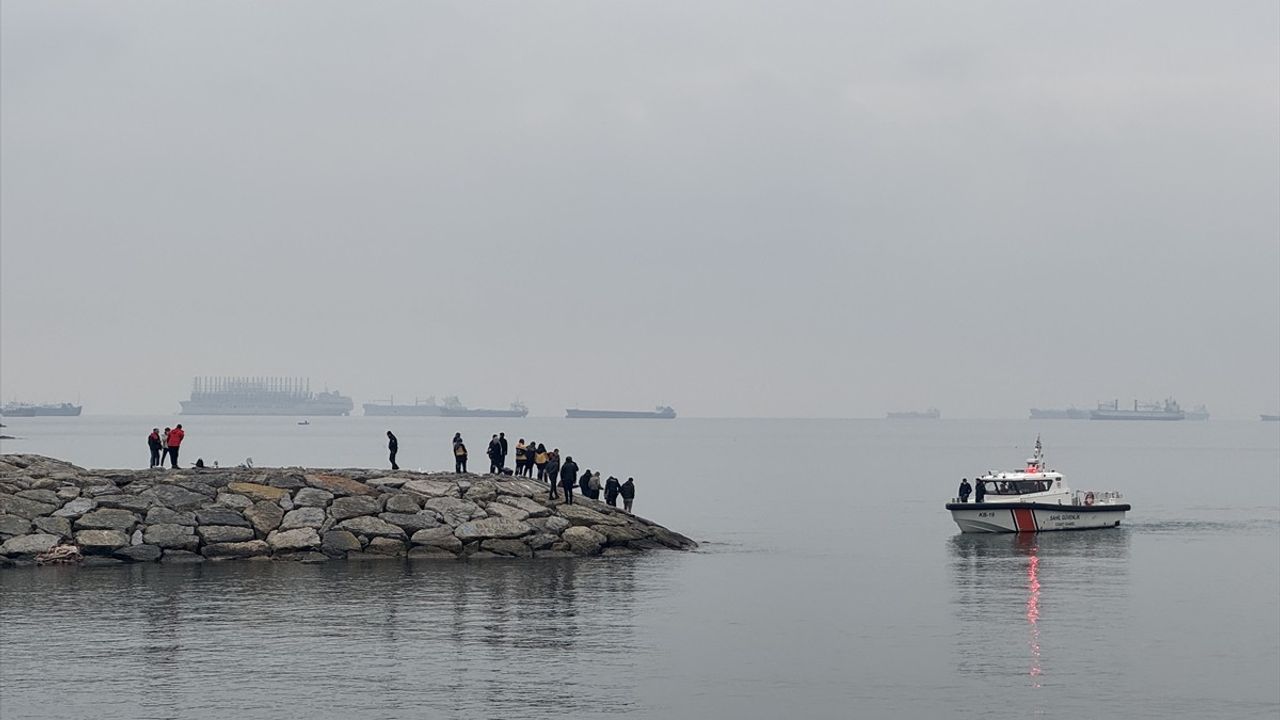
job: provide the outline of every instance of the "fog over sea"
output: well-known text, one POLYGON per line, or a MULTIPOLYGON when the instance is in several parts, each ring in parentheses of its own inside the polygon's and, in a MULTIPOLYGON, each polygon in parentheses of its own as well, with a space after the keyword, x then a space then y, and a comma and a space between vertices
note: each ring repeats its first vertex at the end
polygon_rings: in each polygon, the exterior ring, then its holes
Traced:
POLYGON ((636 512, 700 541, 699 551, 578 560, 295 564, 239 561, 191 566, 53 567, 0 570, 0 718, 23 718, 306 718, 827 718, 1276 718, 1280 706, 1280 425, 1255 421, 1190 422, 787 420, 572 421, 563 419, 309 418, 157 417, 84 416, 77 418, 6 418, 2 451, 43 453, 89 467, 145 467, 149 428, 184 422, 182 461, 231 464, 386 467, 385 429, 398 434, 403 469, 443 470, 451 466, 449 438, 461 430, 479 466, 490 433, 541 441, 608 475, 637 478, 636 512), (1048 461, 1075 489, 1120 490, 1135 507, 1119 530, 962 537, 943 506, 962 477, 1021 465, 1040 433, 1048 461))

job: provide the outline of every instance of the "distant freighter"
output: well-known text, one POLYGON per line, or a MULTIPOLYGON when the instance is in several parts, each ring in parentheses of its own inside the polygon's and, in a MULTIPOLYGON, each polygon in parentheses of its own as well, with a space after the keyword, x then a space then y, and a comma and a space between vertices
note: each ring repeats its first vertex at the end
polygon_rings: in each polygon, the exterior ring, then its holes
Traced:
POLYGON ((675 410, 668 406, 659 406, 652 411, 589 410, 572 408, 566 410, 566 418, 593 419, 673 419, 677 416, 675 410))
POLYGON ((335 391, 312 393, 308 379, 273 377, 199 377, 194 379, 190 400, 180 401, 183 415, 249 415, 342 416, 349 415, 354 407, 352 399, 335 391))
POLYGON ((1117 400, 1107 403, 1099 403, 1098 408, 1091 412, 1090 416, 1092 420, 1144 420, 1167 421, 1180 421, 1185 419, 1186 414, 1172 398, 1165 400, 1163 404, 1134 402, 1133 410, 1119 408, 1117 400))
POLYGON ((887 419, 927 419, 936 420, 940 419, 940 411, 936 408, 931 408, 924 411, 887 412, 887 419))
POLYGON ((406 404, 396 405, 393 400, 388 403, 363 403, 364 416, 450 417, 526 417, 528 413, 527 407, 519 402, 512 403, 509 410, 474 408, 469 408, 461 404, 456 396, 445 397, 442 404, 437 404, 433 396, 425 401, 415 401, 413 405, 406 404))
POLYGON ((1275 422, 1280 421, 1280 415, 1263 414, 1259 416, 1263 422, 1275 422))
POLYGON ((69 403, 51 404, 35 404, 11 402, 0 407, 0 415, 11 417, 34 417, 57 416, 64 417, 81 415, 82 406, 69 403))

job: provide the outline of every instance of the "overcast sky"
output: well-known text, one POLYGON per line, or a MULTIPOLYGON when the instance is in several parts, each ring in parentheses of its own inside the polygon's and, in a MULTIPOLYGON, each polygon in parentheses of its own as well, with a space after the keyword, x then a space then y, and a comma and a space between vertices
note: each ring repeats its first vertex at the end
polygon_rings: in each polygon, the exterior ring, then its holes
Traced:
POLYGON ((1027 408, 1175 396, 1185 406, 1205 402, 1217 418, 1280 410, 1280 4, 1259 2, 482 2, 2 2, 0 10, 0 390, 4 400, 83 401, 86 413, 175 412, 194 375, 300 375, 364 401, 458 394, 470 406, 502 406, 519 397, 538 415, 559 415, 566 406, 647 408, 662 402, 689 416, 882 416, 886 410, 941 408, 944 417, 1024 417, 1027 408))

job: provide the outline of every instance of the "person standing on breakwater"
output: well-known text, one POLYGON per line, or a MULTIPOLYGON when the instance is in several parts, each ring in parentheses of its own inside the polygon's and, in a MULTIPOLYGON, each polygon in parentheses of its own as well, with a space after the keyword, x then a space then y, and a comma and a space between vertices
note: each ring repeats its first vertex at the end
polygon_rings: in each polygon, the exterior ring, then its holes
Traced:
POLYGON ((967 503, 972 490, 967 478, 962 478, 958 491, 958 496, 961 503, 967 503))
POLYGON ((455 473, 467 473, 467 449, 463 441, 460 433, 455 433, 453 440, 453 452, 455 459, 455 473))
POLYGON ((398 450, 398 439, 389 429, 386 433, 388 441, 389 458, 392 470, 398 470, 399 466, 396 462, 396 457, 398 450))
POLYGON ((616 503, 620 490, 620 484, 616 477, 610 476, 606 482, 604 489, 605 501, 612 507, 616 507, 616 503))
POLYGON ((178 459, 180 446, 185 436, 185 432, 181 424, 177 424, 175 428, 168 434, 169 453, 171 464, 171 468, 178 469, 178 459))
MULTIPOLYGON (((560 480, 564 495, 564 502, 567 504, 573 504, 573 488, 577 478, 578 466, 569 455, 560 471, 560 480)), ((553 498, 554 496, 554 486, 553 488, 553 498)))
POLYGON ((155 468, 161 465, 161 455, 162 443, 160 433, 158 428, 153 428, 147 439, 150 455, 150 468, 155 468))
POLYGON ((594 500, 599 500, 601 491, 601 480, 599 471, 595 471, 592 475, 589 484, 589 497, 594 500))
POLYGON ((545 469, 549 459, 548 453, 544 444, 538 444, 534 456, 534 463, 537 468, 537 480, 542 481, 546 479, 546 473, 545 469))
POLYGON ((523 476, 527 457, 526 452, 526 447, 524 439, 520 438, 517 443, 515 451, 515 476, 519 477, 523 476))
POLYGON ((546 465, 545 475, 549 484, 549 496, 551 500, 557 498, 559 477, 560 463, 559 453, 558 449, 554 449, 547 454, 548 459, 546 465))
POLYGON ((578 483, 579 492, 583 497, 590 498, 590 481, 592 472, 589 468, 583 471, 578 483))
POLYGON ((624 502, 624 511, 630 513, 632 510, 632 506, 635 494, 634 478, 629 477, 627 481, 620 486, 620 493, 624 502))
POLYGON ((169 454, 169 440, 171 432, 171 428, 165 427, 161 436, 161 459, 159 465, 161 468, 168 462, 169 454))
POLYGON ((496 434, 492 436, 487 448, 487 455, 490 460, 490 464, 489 473, 494 474, 501 472, 501 446, 496 434))
POLYGON ((500 473, 506 469, 505 461, 508 455, 509 446, 504 432, 500 432, 498 436, 500 448, 500 459, 498 467, 500 473))

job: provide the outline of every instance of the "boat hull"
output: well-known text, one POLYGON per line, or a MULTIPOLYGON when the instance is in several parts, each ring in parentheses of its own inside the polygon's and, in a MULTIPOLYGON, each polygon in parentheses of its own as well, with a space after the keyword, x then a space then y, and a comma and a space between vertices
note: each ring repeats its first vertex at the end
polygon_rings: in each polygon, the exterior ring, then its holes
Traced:
POLYGON ((591 410, 575 409, 566 409, 566 418, 587 419, 674 419, 676 415, 675 411, 666 412, 632 411, 591 410))
POLYGON ((1073 530, 1118 527, 1129 509, 1130 504, 1086 505, 1066 505, 1035 503, 948 503, 947 507, 962 533, 1040 532, 1055 530, 1073 530))

